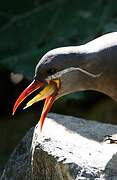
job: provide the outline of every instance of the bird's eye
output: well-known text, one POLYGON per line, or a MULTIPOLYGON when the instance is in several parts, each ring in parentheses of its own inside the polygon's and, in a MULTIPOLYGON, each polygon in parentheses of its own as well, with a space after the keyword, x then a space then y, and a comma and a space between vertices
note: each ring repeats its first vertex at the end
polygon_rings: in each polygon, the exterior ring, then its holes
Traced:
POLYGON ((56 69, 52 68, 51 68, 47 70, 47 74, 50 75, 54 75, 52 74, 56 73, 56 69))

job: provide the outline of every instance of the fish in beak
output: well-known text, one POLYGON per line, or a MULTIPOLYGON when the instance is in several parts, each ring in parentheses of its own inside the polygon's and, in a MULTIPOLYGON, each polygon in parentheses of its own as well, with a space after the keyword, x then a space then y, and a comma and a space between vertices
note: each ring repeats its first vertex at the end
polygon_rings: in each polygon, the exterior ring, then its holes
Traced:
POLYGON ((58 79, 56 80, 54 80, 48 81, 46 86, 45 87, 45 83, 40 81, 38 82, 37 82, 34 80, 21 94, 16 101, 13 108, 13 114, 12 112, 13 116, 18 107, 24 100, 27 97, 35 91, 41 88, 43 88, 41 92, 38 92, 40 93, 36 95, 33 99, 28 102, 24 108, 25 109, 32 105, 33 104, 41 100, 45 99, 44 107, 43 108, 39 123, 40 127, 40 130, 42 130, 43 124, 47 114, 55 100, 57 95, 57 93, 60 87, 60 80, 58 79))

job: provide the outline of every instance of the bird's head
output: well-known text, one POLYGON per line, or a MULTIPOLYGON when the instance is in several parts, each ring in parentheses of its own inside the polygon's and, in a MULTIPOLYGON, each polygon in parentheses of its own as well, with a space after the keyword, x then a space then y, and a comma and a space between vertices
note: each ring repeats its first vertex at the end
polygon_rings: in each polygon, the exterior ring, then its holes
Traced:
MULTIPOLYGON (((76 71, 78 74, 78 70, 74 70, 76 69, 72 67, 76 66, 75 65, 72 60, 74 55, 74 59, 77 57, 71 52, 67 53, 63 53, 66 52, 64 48, 60 48, 51 51, 44 55, 37 65, 35 70, 35 74, 33 82, 23 91, 17 100, 13 108, 13 114, 14 114, 16 110, 23 100, 28 96, 34 92, 34 91, 39 90, 38 94, 31 100, 26 104, 25 108, 26 108, 39 101, 45 99, 45 102, 40 120, 40 126, 42 130, 43 123, 46 116, 54 101, 58 98, 66 94, 76 91, 76 71)), ((79 83, 79 87, 81 87, 80 82, 79 83)), ((80 60, 80 56, 79 54, 79 58, 80 60)))

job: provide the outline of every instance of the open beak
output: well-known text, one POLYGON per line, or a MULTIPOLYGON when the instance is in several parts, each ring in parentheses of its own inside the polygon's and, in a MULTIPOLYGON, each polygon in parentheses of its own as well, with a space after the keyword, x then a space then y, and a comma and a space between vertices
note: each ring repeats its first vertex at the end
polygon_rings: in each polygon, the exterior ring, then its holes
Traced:
POLYGON ((55 80, 52 80, 48 82, 47 86, 46 87, 44 82, 37 82, 34 80, 21 94, 16 101, 13 108, 13 116, 15 112, 19 105, 23 102, 25 98, 31 94, 36 90, 42 87, 43 87, 43 90, 36 95, 33 99, 28 102, 24 108, 25 109, 32 105, 33 104, 41 100, 45 99, 45 101, 41 116, 39 123, 40 125, 40 130, 42 130, 43 124, 47 114, 50 109, 56 98, 57 93, 60 87, 60 80, 59 79, 55 80))

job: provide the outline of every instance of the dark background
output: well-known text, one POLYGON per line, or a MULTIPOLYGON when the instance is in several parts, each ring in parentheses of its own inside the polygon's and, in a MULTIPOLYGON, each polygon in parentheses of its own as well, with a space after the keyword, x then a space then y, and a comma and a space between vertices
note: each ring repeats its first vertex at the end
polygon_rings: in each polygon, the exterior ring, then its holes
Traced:
MULTIPOLYGON (((14 116, 11 115, 13 105, 18 96, 21 92, 31 81, 33 77, 36 64, 47 51, 60 46, 80 45, 108 32, 117 31, 117 0, 38 0, 22 0, 18 1, 14 0, 5 0, 0 2, 0 169, 2 169, 8 158, 14 148, 29 129, 37 123, 39 119, 43 104, 43 102, 39 102, 30 108, 24 111, 21 109, 26 102, 24 102, 14 116), (15 73, 19 73, 24 76, 19 81, 19 74, 17 78, 15 73), (17 84, 12 80, 12 76, 17 80, 17 84)), ((86 92, 82 92, 76 93, 63 97, 56 102, 51 110, 58 113, 72 115, 89 119, 102 121, 108 123, 117 123, 116 118, 117 106, 115 102, 105 95, 94 91, 88 91, 86 92)))

